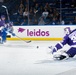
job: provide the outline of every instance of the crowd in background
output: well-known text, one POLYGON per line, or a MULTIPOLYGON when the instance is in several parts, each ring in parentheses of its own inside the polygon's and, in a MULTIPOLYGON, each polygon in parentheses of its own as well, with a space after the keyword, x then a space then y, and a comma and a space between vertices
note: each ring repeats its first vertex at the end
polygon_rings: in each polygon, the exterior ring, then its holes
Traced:
MULTIPOLYGON (((63 25, 70 24, 68 25, 75 24, 76 24, 76 14, 75 16, 76 12, 76 0, 16 0, 14 1, 18 1, 14 3, 16 3, 15 7, 12 5, 13 8, 9 10, 8 9, 10 18, 14 23, 16 25, 63 25)), ((4 3, 8 3, 10 1, 8 0, 6 0, 5 1, 4 3)), ((11 2, 14 0, 9 0, 11 1, 11 2)))

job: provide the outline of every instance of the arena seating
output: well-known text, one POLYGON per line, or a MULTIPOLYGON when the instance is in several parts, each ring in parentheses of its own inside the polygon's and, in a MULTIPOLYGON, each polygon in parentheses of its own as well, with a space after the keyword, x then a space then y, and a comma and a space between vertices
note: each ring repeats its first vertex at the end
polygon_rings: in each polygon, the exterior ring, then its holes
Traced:
MULTIPOLYGON (((73 6, 72 1, 73 0, 36 0, 36 2, 34 2, 39 4, 39 9, 41 5, 44 9, 44 5, 45 7, 46 3, 49 3, 50 6, 53 10, 55 8, 59 13, 59 15, 61 11, 61 14, 62 18, 65 22, 66 25, 68 23, 69 25, 69 21, 72 21, 73 22, 76 15, 76 7, 73 6)), ((18 10, 18 8, 20 4, 21 0, 7 0, 7 2, 1 3, 0 4, 0 15, 4 14, 4 16, 5 14, 7 19, 7 14, 4 8, 1 7, 3 5, 7 6, 9 12, 9 16, 11 20, 12 21, 13 21, 15 25, 20 25, 23 21, 23 19, 19 20, 20 21, 19 24, 17 18, 19 17, 18 10)), ((29 0, 29 4, 28 2, 29 6, 29 11, 30 9, 31 8, 33 4, 33 0, 29 0)), ((51 20, 48 19, 50 18, 46 19, 45 18, 46 25, 50 23, 51 20)), ((36 17, 39 22, 39 19, 41 16, 40 12, 38 12, 38 16, 36 16, 36 17)), ((28 25, 28 22, 27 24, 28 20, 27 18, 25 25, 28 25)), ((26 2, 25 1, 24 6, 26 6, 26 2)), ((34 20, 33 18, 32 22, 34 20)), ((33 9, 34 11, 34 6, 33 9)), ((76 1, 75 2, 76 4, 76 1)), ((60 22, 60 19, 59 20, 60 22)))

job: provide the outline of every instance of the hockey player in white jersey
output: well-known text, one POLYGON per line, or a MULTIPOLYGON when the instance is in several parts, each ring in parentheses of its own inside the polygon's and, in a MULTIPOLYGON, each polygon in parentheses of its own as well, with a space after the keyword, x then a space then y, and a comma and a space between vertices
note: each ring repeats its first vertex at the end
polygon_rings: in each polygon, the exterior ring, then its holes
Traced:
POLYGON ((54 58, 61 60, 66 59, 72 57, 74 57, 76 54, 76 29, 75 29, 71 31, 70 27, 66 27, 65 29, 64 27, 65 37, 64 35, 63 41, 62 41, 58 43, 53 47, 51 46, 49 47, 51 50, 54 58), (61 54, 57 55, 56 52, 63 48, 64 46, 65 45, 68 44, 70 47, 70 49, 65 52, 64 50, 61 54))

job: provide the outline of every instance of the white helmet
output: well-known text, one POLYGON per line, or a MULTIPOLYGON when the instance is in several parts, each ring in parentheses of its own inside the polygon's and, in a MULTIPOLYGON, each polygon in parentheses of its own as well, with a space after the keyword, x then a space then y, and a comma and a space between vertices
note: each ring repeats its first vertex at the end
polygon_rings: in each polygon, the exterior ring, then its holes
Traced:
POLYGON ((64 33, 67 35, 71 33, 71 31, 70 27, 66 27, 65 29, 64 27, 64 33))

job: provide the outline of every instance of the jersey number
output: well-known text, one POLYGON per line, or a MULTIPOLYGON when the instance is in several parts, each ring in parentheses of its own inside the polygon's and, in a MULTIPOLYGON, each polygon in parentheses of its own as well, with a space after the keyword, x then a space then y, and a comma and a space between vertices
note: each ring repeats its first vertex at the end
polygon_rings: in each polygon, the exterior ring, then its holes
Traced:
POLYGON ((75 44, 76 42, 76 31, 74 32, 73 33, 69 35, 69 37, 75 44))
POLYGON ((71 39, 75 44, 76 40, 76 34, 75 34, 71 36, 71 39))

